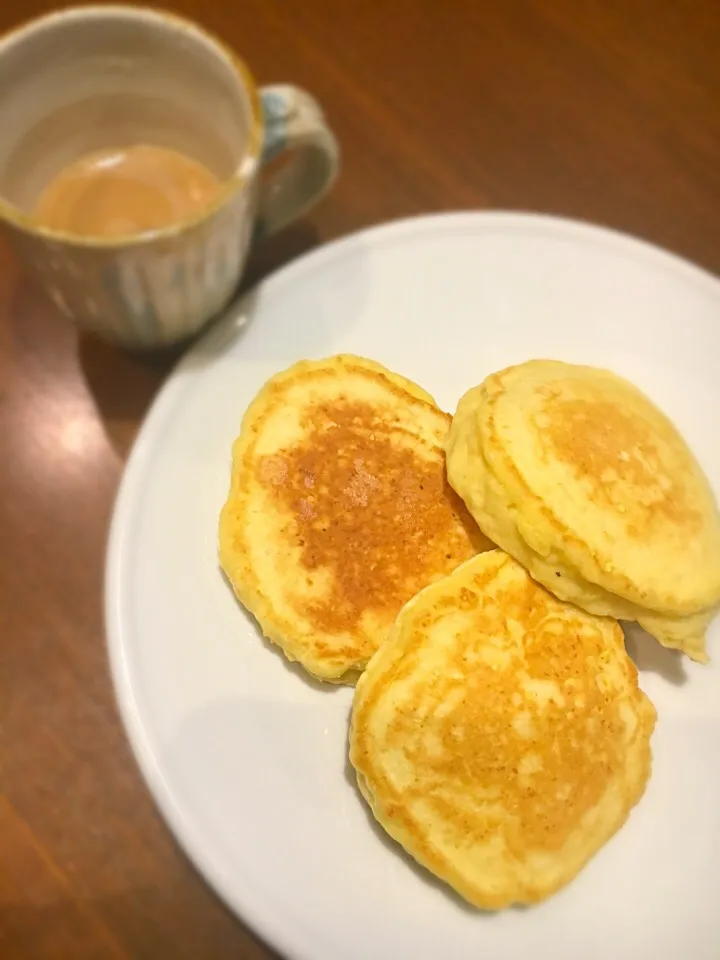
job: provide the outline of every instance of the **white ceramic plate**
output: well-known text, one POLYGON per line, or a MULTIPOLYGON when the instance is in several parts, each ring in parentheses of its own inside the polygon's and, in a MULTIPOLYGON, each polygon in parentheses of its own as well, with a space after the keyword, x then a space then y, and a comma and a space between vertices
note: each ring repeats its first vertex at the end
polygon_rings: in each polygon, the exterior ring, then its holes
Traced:
POLYGON ((720 630, 714 625, 709 644, 714 666, 696 667, 641 637, 631 642, 644 688, 658 707, 653 776, 645 796, 624 827, 569 887, 541 906, 486 915, 470 910, 410 861, 372 825, 346 764, 346 733, 352 690, 313 685, 263 642, 223 581, 216 560, 216 520, 228 486, 230 448, 246 406, 266 378, 297 360, 348 351, 366 355, 421 383, 450 411, 462 392, 494 369, 535 356, 608 366, 644 388, 679 425, 716 487, 720 489, 720 283, 692 266, 649 246, 605 230, 543 217, 470 213, 426 218, 384 226, 329 245, 269 278, 190 352, 170 378, 149 414, 125 474, 112 527, 107 570, 107 627, 113 674, 125 725, 145 778, 164 816, 197 866, 227 903, 265 939, 293 960, 465 960, 525 960, 530 956, 568 960, 717 959, 720 946, 720 630))

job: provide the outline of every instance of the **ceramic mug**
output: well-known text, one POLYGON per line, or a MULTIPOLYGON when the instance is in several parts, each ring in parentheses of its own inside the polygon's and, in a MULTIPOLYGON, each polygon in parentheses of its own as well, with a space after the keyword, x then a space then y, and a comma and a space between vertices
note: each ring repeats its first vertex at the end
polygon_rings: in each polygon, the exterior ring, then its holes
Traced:
POLYGON ((129 347, 148 348, 180 341, 192 336, 227 303, 238 286, 251 238, 271 234, 302 214, 325 194, 338 172, 338 146, 315 99, 295 86, 281 85, 258 89, 246 65, 224 44, 193 23, 162 11, 120 5, 71 8, 33 21, 0 39, 0 223, 20 258, 59 308, 82 328, 129 347), (84 153, 142 142, 172 148, 201 162, 221 180, 222 187, 204 211, 166 228, 116 238, 88 237, 47 229, 35 222, 31 213, 42 189, 55 174, 84 153), (259 178, 264 164, 286 151, 290 153, 283 165, 259 178))

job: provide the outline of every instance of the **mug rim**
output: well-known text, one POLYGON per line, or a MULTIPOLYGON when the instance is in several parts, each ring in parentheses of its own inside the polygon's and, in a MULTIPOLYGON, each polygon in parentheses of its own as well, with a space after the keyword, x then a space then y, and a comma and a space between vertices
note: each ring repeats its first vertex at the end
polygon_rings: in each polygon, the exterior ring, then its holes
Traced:
POLYGON ((104 5, 88 4, 74 6, 34 17, 0 34, 0 58, 7 43, 17 41, 21 36, 45 25, 90 17, 102 18, 109 14, 123 14, 137 20, 151 20, 168 23, 184 31, 198 34, 223 55, 247 94, 250 107, 251 121, 248 143, 242 158, 236 166, 230 178, 221 182, 219 190, 203 208, 164 227, 112 237, 86 235, 50 228, 37 223, 34 218, 13 204, 0 194, 0 220, 10 224, 31 237, 76 247, 114 249, 134 247, 162 240, 171 240, 206 221, 226 205, 228 201, 248 184, 258 165, 263 139, 263 118, 258 86, 250 69, 234 49, 212 32, 189 18, 158 7, 117 3, 104 5))

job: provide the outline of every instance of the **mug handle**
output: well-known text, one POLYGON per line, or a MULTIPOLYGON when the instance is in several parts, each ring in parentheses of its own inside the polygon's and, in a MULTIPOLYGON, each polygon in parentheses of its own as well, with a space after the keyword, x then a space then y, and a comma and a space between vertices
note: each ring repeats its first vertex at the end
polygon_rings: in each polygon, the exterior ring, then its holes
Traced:
POLYGON ((339 148, 334 135, 326 124, 319 104, 310 94, 292 85, 279 84, 261 88, 260 94, 265 126, 261 165, 264 166, 285 151, 293 154, 288 163, 261 183, 256 226, 256 236, 263 237, 274 233, 299 217, 318 202, 331 186, 337 175, 339 164, 339 148))

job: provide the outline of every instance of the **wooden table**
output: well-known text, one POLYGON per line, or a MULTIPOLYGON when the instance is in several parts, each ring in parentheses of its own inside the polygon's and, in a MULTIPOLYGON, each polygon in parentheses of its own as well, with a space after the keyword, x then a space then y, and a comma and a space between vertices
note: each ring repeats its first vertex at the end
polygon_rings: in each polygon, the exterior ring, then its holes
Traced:
MULTIPOLYGON (((292 80, 311 89, 323 102, 344 150, 344 170, 336 189, 309 220, 257 251, 249 270, 248 283, 317 244, 380 220, 452 208, 513 208, 545 211, 598 221, 652 239, 720 273, 720 12, 717 0, 307 0, 189 0, 176 7, 220 33, 247 56, 260 81, 292 80)), ((116 715, 106 663, 101 606, 103 555, 114 494, 136 428, 169 368, 169 360, 148 363, 78 335, 21 277, 3 250, 0 280, 0 956, 6 960, 116 958, 266 958, 271 955, 223 908, 185 860, 153 808, 133 762, 116 715)), ((34 0, 5 0, 0 9, 1 28, 55 5, 34 0)))

